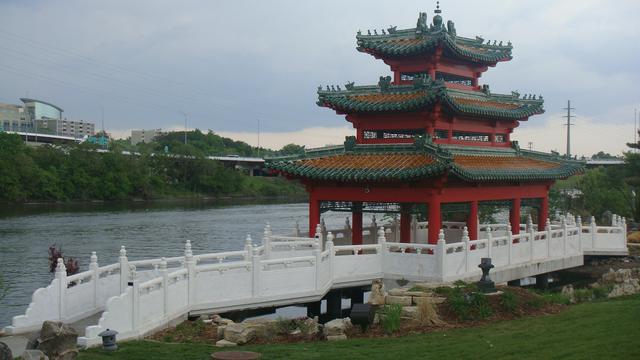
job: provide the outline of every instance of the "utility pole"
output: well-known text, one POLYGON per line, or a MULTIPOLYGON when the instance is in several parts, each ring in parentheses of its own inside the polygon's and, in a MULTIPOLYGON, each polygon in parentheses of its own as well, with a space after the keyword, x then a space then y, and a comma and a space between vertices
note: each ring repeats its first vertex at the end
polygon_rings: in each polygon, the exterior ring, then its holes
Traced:
POLYGON ((576 124, 571 123, 571 118, 575 117, 575 115, 571 115, 571 110, 575 110, 575 108, 572 108, 570 104, 570 100, 568 100, 567 104, 567 108, 564 108, 564 110, 567 110, 567 115, 562 117, 567 118, 567 123, 564 125, 567 126, 567 133, 566 152, 566 156, 567 158, 571 158, 570 134, 570 127, 576 124))
MULTIPOLYGON (((104 124, 104 109, 105 108, 101 107, 101 121, 102 135, 101 133, 102 142, 104 142, 104 144, 102 144, 103 149, 107 148, 106 147, 106 134, 104 124)), ((98 142, 101 142, 100 138, 99 140, 98 138, 98 142)))
POLYGON ((180 111, 184 118, 184 143, 186 146, 187 142, 187 115, 184 111, 180 111))
POLYGON ((258 119, 258 134, 257 151, 258 157, 260 157, 260 139, 261 123, 259 117, 258 119))
MULTIPOLYGON (((638 144, 637 135, 638 137, 637 120, 637 108, 634 108, 634 144, 638 144)), ((635 150, 638 151, 638 149, 635 150)))

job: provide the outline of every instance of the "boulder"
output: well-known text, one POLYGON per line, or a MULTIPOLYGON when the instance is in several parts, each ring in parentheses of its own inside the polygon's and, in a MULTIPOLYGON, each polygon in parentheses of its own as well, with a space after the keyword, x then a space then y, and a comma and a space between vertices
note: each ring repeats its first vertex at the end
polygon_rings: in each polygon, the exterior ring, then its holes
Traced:
POLYGON ((216 329, 217 333, 217 339, 220 340, 224 338, 224 333, 226 326, 219 325, 216 329))
POLYGON ((324 324, 323 333, 326 336, 331 336, 340 335, 344 334, 346 330, 350 329, 352 326, 350 318, 346 318, 342 319, 335 319, 324 324))
POLYGON ((569 298, 570 303, 576 303, 575 292, 573 286, 570 284, 562 287, 561 293, 569 298))
POLYGON ((630 281, 631 280, 632 270, 630 269, 619 269, 619 270, 615 272, 615 282, 618 283, 625 283, 630 281))
POLYGON ((412 305, 413 298, 410 296, 397 296, 389 295, 385 297, 385 304, 398 304, 404 306, 408 306, 412 305))
POLYGON ((316 317, 312 318, 308 318, 303 321, 301 327, 300 325, 300 329, 305 336, 313 336, 317 335, 320 331, 320 324, 318 323, 318 319, 319 318, 316 317))
POLYGON ((347 340, 347 336, 345 334, 342 334, 338 335, 330 335, 326 337, 327 341, 336 341, 347 340))
POLYGON ((385 293, 383 281, 379 279, 377 279, 372 282, 371 290, 368 301, 372 305, 385 305, 385 293))
POLYGON ((253 326, 233 323, 225 327, 224 334, 224 340, 225 340, 241 345, 248 343, 257 337, 257 330, 253 326))
POLYGON ((407 319, 416 319, 418 311, 417 306, 406 306, 402 308, 401 317, 407 319))
POLYGON ((78 354, 77 342, 78 334, 76 330, 61 322, 51 321, 45 321, 42 326, 40 334, 37 341, 38 342, 37 349, 43 352, 52 360, 72 360, 77 358, 78 354))
POLYGON ((216 347, 232 347, 237 346, 237 344, 233 342, 222 339, 216 342, 216 347))
POLYGON ((13 360, 13 355, 11 350, 8 345, 2 342, 0 342, 0 360, 13 360))
POLYGON ((235 323, 232 320, 221 317, 220 315, 214 314, 215 315, 211 315, 210 318, 213 322, 214 324, 221 325, 227 325, 235 323))
POLYGON ((605 284, 610 283, 614 283, 616 278, 616 276, 615 272, 611 267, 608 272, 602 275, 601 280, 601 282, 605 284))
POLYGON ((412 296, 412 304, 415 305, 419 305, 423 302, 428 302, 434 304, 438 304, 442 303, 447 299, 443 297, 434 296, 430 296, 418 297, 414 296, 413 298, 412 296))
POLYGON ((22 358, 24 360, 49 360, 49 359, 43 352, 39 350, 35 350, 31 349, 32 350, 27 350, 23 353, 22 358))

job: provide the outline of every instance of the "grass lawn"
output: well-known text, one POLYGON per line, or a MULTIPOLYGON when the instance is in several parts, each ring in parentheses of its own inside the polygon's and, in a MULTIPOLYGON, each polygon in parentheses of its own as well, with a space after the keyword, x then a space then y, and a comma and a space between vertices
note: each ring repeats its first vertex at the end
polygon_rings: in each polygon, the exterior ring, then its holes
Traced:
MULTIPOLYGON (((244 346, 231 349, 262 352, 264 359, 395 359, 399 360, 416 359, 477 359, 481 358, 518 359, 640 359, 640 295, 621 299, 588 303, 572 306, 560 314, 493 323, 473 328, 455 329, 395 338, 357 339, 338 342, 320 342, 278 345, 244 346)), ((208 344, 167 344, 145 341, 121 342, 119 351, 105 354, 100 348, 81 352, 79 360, 97 359, 210 359, 210 353, 218 349, 208 344)))

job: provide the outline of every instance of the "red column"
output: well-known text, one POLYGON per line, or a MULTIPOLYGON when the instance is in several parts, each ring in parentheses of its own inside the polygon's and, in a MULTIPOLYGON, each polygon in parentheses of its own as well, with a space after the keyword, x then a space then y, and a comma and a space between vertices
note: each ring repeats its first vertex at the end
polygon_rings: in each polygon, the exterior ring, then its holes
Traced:
POLYGON ((320 201, 318 201, 312 193, 310 193, 309 204, 309 237, 314 237, 316 228, 320 221, 320 201))
POLYGON ((352 245, 360 245, 363 243, 362 234, 363 217, 362 216, 362 202, 353 202, 352 217, 352 245))
POLYGON ((467 220, 467 226, 470 240, 478 240, 478 201, 472 201, 470 204, 470 208, 467 220))
POLYGON ((519 198, 514 198, 512 201, 512 205, 510 211, 510 222, 512 230, 513 235, 519 234, 520 228, 520 211, 521 199, 519 198))
POLYGON ((428 204, 428 244, 436 244, 438 240, 438 235, 441 228, 440 200, 434 197, 428 204))
POLYGON ((407 206, 401 203, 400 226, 400 243, 410 243, 411 227, 411 215, 409 211, 407 211, 407 206))
POLYGON ((549 202, 548 195, 544 196, 546 197, 541 198, 541 202, 538 217, 538 231, 540 231, 545 230, 546 222, 547 217, 548 219, 549 213, 549 202))

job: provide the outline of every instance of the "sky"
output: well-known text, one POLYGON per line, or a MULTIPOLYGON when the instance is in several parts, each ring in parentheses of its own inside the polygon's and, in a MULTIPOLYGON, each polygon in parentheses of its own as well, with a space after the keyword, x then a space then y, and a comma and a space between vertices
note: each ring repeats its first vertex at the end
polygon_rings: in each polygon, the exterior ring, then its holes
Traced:
MULTIPOLYGON (((284 1, 189 1, 131 0, 91 1, 80 0, 34 1, 0 0, 0 103, 19 103, 19 97, 37 98, 61 106, 67 119, 91 121, 118 137, 127 137, 132 129, 157 128, 181 130, 185 127, 211 131, 256 145, 277 148, 291 142, 313 147, 341 143, 355 132, 341 115, 315 105, 317 86, 331 84, 376 84, 379 76, 391 74, 386 64, 356 50, 355 34, 358 30, 414 27, 420 11, 432 16, 436 1, 284 1)), ((640 1, 557 0, 553 1, 481 1, 442 0, 443 20, 454 20, 459 35, 514 43, 513 60, 489 69, 479 81, 490 85, 492 93, 531 93, 544 95, 546 112, 522 123, 513 136, 524 147, 542 151, 558 150, 564 154, 566 134, 563 109, 570 98, 576 116, 572 133, 572 153, 585 156, 601 151, 619 155, 626 150, 625 143, 634 140, 634 108, 640 108, 640 72, 637 62, 640 57, 640 1)))

